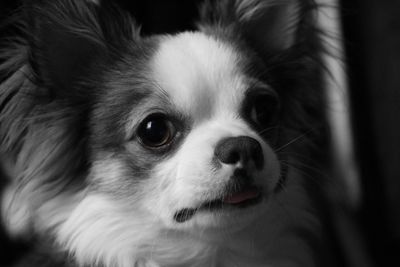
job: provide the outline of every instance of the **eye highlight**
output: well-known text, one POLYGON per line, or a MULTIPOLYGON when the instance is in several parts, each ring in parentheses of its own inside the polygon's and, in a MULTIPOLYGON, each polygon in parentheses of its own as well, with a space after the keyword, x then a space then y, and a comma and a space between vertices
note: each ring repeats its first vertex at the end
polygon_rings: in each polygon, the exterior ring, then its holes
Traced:
POLYGON ((167 116, 163 114, 152 114, 142 121, 139 126, 137 131, 137 135, 141 143, 145 146, 149 148, 159 148, 167 145, 171 143, 174 138, 176 134, 176 129, 174 125, 171 120, 169 120, 167 116))

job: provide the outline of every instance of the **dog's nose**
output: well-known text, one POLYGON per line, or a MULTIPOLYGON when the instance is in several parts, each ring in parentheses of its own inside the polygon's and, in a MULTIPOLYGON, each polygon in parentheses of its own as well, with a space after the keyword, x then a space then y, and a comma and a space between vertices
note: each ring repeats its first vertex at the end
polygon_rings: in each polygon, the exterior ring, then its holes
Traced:
POLYGON ((261 169, 264 163, 264 159, 261 145, 256 139, 246 136, 240 136, 238 137, 231 137, 223 139, 217 143, 214 154, 219 161, 226 164, 241 164, 243 168, 246 168, 250 162, 253 162, 257 169, 261 169))

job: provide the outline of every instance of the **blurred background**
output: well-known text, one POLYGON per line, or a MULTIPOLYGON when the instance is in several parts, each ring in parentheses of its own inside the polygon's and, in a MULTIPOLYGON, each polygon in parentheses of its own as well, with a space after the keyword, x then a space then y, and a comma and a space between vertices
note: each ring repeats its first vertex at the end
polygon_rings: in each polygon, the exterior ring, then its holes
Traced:
POLYGON ((354 140, 362 190, 362 200, 357 213, 357 219, 367 242, 368 251, 377 266, 400 266, 400 260, 398 256, 400 249, 400 5, 400 1, 342 0, 341 5, 342 22, 345 42, 345 51, 348 73, 348 82, 351 102, 352 118, 352 124, 354 131, 354 140))
MULTIPOLYGON (((345 142, 351 149, 351 165, 347 165, 352 174, 348 176, 355 181, 347 181, 352 198, 342 201, 341 206, 332 208, 338 212, 333 217, 334 222, 331 230, 335 236, 337 254, 340 259, 340 266, 400 266, 400 259, 397 255, 400 251, 400 1, 392 0, 383 1, 367 0, 345 0, 337 1, 322 1, 328 5, 338 7, 338 26, 343 35, 337 35, 343 49, 344 62, 341 66, 347 77, 342 84, 348 103, 345 114, 349 116, 350 142, 345 142)), ((132 13, 141 26, 143 34, 162 33, 172 33, 193 28, 193 22, 197 16, 197 6, 201 0, 184 1, 180 0, 125 1, 115 0, 132 13)), ((6 266, 18 255, 14 252, 24 249, 24 245, 12 242, 0 230, 0 266, 6 266)), ((14 12, 19 3, 15 0, 0 0, 0 22, 14 12)), ((0 33, 0 39, 8 34, 4 31, 0 33)), ((344 174, 347 169, 346 164, 342 164, 344 174)), ((342 179, 347 179, 345 173, 342 179)))

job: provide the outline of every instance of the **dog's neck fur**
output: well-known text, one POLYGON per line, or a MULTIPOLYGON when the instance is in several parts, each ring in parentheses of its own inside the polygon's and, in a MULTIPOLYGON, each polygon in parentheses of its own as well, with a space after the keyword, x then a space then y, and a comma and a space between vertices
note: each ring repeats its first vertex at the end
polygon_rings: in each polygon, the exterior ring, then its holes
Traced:
MULTIPOLYGON (((56 241, 60 246, 60 253, 67 247, 69 253, 73 253, 77 263, 83 266, 88 263, 104 263, 108 266, 128 267, 132 266, 159 267, 181 267, 185 266, 198 267, 209 266, 213 267, 244 266, 252 267, 277 266, 315 266, 316 258, 313 241, 318 240, 321 234, 320 225, 302 185, 297 181, 301 180, 298 173, 292 171, 288 174, 291 178, 286 188, 271 201, 270 205, 263 215, 254 223, 238 231, 199 229, 184 231, 177 231, 166 229, 161 222, 150 219, 147 222, 140 212, 133 216, 129 220, 125 217, 123 221, 118 219, 119 214, 115 207, 109 205, 109 201, 104 201, 104 196, 94 195, 78 200, 68 200, 77 204, 71 209, 59 210, 57 205, 43 209, 42 220, 47 220, 46 225, 56 218, 69 218, 65 221, 54 221, 53 227, 41 231, 52 231, 59 237, 56 241), (116 217, 99 218, 105 209, 116 217), (102 232, 102 229, 115 229, 112 231, 102 232), (77 231, 82 234, 76 236, 77 231)), ((68 266, 68 256, 63 259, 55 258, 59 267, 62 261, 68 266)), ((42 255, 50 258, 58 254, 42 255)))
POLYGON ((187 231, 167 229, 162 222, 152 219, 139 211, 132 214, 131 218, 126 218, 125 210, 119 210, 101 195, 92 195, 88 196, 83 193, 65 198, 55 199, 36 211, 35 232, 53 232, 57 239, 53 241, 58 245, 45 252, 39 248, 39 252, 25 259, 33 267, 53 266, 76 266, 85 266, 89 263, 95 263, 121 267, 141 266, 146 267, 202 267, 206 266, 215 267, 243 266, 256 267, 316 266, 315 244, 313 242, 321 238, 321 225, 313 211, 313 206, 305 191, 300 174, 291 169, 288 174, 289 179, 285 189, 274 197, 265 211, 255 222, 238 231, 230 231, 226 229, 207 229, 195 228, 187 231), (71 203, 60 210, 61 203, 71 203), (100 218, 106 213, 115 215, 100 218), (114 229, 103 233, 102 229, 114 229), (69 259, 72 254, 75 260, 69 259), (120 221, 119 216, 125 217, 120 221))

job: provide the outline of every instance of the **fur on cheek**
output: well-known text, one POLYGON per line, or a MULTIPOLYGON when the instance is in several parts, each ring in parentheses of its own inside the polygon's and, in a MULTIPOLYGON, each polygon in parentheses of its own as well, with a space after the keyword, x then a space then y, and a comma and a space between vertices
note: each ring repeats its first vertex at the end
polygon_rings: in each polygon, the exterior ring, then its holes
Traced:
POLYGON ((84 198, 71 214, 67 220, 57 229, 56 240, 63 247, 67 248, 80 265, 91 264, 98 264, 102 263, 108 266, 134 266, 134 264, 140 257, 140 253, 141 247, 149 241, 149 235, 156 233, 158 229, 154 229, 153 222, 148 222, 139 215, 140 219, 125 214, 114 205, 105 196, 96 196, 92 195, 84 198))
POLYGON ((207 246, 180 233, 164 229, 158 220, 137 210, 129 212, 127 207, 123 208, 113 200, 104 195, 87 195, 72 212, 66 221, 59 226, 56 231, 56 242, 62 247, 67 249, 80 266, 95 265, 130 267, 135 266, 159 266, 154 263, 162 263, 161 267, 176 264, 177 259, 182 262, 193 262, 193 259, 209 259, 208 254, 213 250, 212 246, 207 246))

